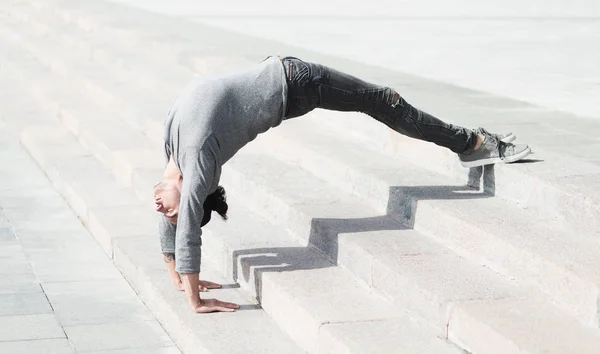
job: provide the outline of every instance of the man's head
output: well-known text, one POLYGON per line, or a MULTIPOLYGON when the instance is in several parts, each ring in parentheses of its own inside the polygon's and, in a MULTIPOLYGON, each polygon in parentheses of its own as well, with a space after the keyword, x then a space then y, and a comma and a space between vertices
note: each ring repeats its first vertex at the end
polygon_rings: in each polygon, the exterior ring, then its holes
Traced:
POLYGON ((154 186, 154 194, 155 210, 160 213, 161 213, 172 223, 177 223, 180 203, 180 192, 176 185, 167 181, 163 181, 154 186))
MULTIPOLYGON (((154 187, 154 192, 155 210, 160 213, 161 213, 172 223, 176 224, 177 222, 181 198, 180 191, 176 184, 164 180, 154 187)), ((222 186, 218 186, 217 190, 209 195, 208 195, 203 204, 203 218, 201 222, 201 226, 206 225, 211 219, 211 215, 212 211, 216 211, 221 216, 223 220, 227 220, 228 205, 226 201, 226 194, 224 189, 222 186)))

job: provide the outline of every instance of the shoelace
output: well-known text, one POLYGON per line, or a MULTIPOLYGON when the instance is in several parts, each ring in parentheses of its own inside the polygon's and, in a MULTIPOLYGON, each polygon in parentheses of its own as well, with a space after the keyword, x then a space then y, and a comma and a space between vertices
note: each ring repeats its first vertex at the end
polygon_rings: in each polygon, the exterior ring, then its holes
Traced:
POLYGON ((505 151, 509 144, 502 141, 503 140, 496 139, 498 146, 498 150, 500 159, 503 160, 505 159, 505 151))
POLYGON ((486 139, 490 139, 492 143, 494 143, 497 147, 499 156, 501 160, 505 160, 505 151, 509 144, 504 142, 497 137, 497 136, 489 134, 486 139))

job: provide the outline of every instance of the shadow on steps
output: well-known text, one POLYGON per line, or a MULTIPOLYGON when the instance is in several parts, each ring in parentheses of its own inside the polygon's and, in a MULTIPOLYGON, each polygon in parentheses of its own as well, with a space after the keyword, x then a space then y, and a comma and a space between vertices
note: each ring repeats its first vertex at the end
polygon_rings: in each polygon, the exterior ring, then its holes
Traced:
POLYGON ((396 186, 390 188, 390 196, 387 207, 387 214, 410 228, 414 227, 419 201, 426 200, 450 200, 479 199, 492 198, 493 196, 475 189, 468 186, 416 186, 410 187, 396 186))
POLYGON ((465 186, 395 186, 390 188, 386 215, 360 218, 312 218, 307 247, 272 247, 237 250, 233 251, 232 260, 233 279, 237 282, 242 280, 254 287, 259 302, 261 301, 262 277, 264 273, 275 272, 284 272, 325 268, 336 266, 338 259, 338 242, 340 234, 363 233, 368 237, 368 233, 380 231, 399 231, 411 229, 414 222, 419 200, 442 200, 491 198, 492 196, 465 186))

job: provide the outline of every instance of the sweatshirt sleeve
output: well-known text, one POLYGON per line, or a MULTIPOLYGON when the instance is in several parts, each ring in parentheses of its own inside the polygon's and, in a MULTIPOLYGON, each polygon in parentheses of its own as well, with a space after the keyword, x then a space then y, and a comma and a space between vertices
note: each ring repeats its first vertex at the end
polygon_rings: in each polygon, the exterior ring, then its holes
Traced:
POLYGON ((176 223, 175 225, 169 221, 162 214, 159 218, 159 229, 161 252, 164 253, 174 253, 175 251, 176 223))
MULTIPOLYGON (((175 253, 176 224, 171 223, 163 214, 159 218, 158 227, 160 239, 161 253, 175 253)), ((169 145, 165 141, 164 147, 165 167, 169 162, 171 154, 169 145)))
POLYGON ((176 271, 182 274, 191 274, 200 272, 202 236, 201 223, 204 211, 203 204, 218 177, 219 168, 215 158, 209 149, 197 148, 188 148, 185 152, 182 169, 183 179, 179 214, 177 224, 175 244, 176 271))

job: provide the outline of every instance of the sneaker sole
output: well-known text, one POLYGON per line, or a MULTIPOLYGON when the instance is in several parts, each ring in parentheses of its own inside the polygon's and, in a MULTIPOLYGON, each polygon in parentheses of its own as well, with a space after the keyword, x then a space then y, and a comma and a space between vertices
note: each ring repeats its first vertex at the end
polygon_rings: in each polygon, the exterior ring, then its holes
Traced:
POLYGON ((517 154, 507 157, 503 159, 498 157, 479 160, 468 162, 461 162, 462 167, 470 168, 477 167, 487 165, 505 163, 510 163, 518 161, 522 159, 531 154, 531 148, 527 147, 525 150, 517 154))

